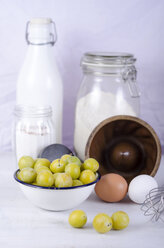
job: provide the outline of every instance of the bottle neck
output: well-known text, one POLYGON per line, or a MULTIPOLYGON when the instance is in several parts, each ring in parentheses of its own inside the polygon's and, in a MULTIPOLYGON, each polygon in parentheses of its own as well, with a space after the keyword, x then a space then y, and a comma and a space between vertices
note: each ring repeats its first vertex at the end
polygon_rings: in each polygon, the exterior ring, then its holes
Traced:
POLYGON ((36 45, 28 44, 28 53, 31 53, 31 55, 35 56, 37 53, 39 57, 40 56, 43 54, 47 54, 47 53, 51 55, 52 53, 52 49, 54 48, 53 46, 49 44, 41 45, 36 45))
POLYGON ((53 46, 55 43, 57 39, 56 31, 54 22, 50 20, 47 22, 42 22, 45 21, 41 19, 39 22, 35 20, 32 21, 27 23, 26 30, 26 40, 28 44, 36 46, 42 46, 49 45, 53 46))
POLYGON ((52 115, 52 108, 50 106, 38 107, 22 105, 16 105, 14 112, 15 116, 19 118, 38 118, 51 117, 52 115))
POLYGON ((54 51, 51 50, 54 48, 54 47, 49 44, 45 45, 33 45, 29 44, 28 47, 24 63, 28 63, 26 64, 33 66, 35 63, 38 66, 43 63, 44 63, 45 67, 46 65, 47 67, 49 62, 54 63, 54 51))
POLYGON ((41 46, 39 47, 45 46, 43 47, 48 46, 54 46, 54 42, 55 43, 52 36, 50 35, 45 36, 41 37, 30 34, 28 35, 27 33, 26 38, 27 44, 33 46, 41 46))

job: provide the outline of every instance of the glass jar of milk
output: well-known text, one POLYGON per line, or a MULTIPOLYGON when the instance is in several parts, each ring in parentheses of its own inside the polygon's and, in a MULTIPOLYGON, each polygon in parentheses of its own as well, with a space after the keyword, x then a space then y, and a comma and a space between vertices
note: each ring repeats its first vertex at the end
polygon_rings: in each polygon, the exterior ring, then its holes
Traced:
POLYGON ((126 115, 139 116, 139 100, 140 94, 137 86, 136 79, 136 69, 134 64, 136 60, 132 54, 120 53, 85 53, 81 61, 81 65, 83 70, 84 75, 82 83, 78 94, 75 113, 74 149, 76 153, 83 161, 85 158, 85 149, 87 141, 91 133, 96 126, 102 121, 107 118, 117 115, 126 115))
POLYGON ((52 108, 50 107, 35 107, 31 106, 17 105, 15 108, 15 114, 14 137, 14 146, 16 154, 17 162, 23 156, 30 156, 34 158, 35 159, 37 158, 42 149, 51 144, 56 142, 56 136, 54 126, 51 118, 52 116, 52 108))

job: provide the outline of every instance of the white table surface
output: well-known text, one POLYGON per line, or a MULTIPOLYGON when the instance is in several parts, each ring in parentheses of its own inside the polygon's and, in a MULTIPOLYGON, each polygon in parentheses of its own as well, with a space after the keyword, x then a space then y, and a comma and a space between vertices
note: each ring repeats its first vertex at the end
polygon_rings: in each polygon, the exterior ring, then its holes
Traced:
MULTIPOLYGON (((113 248, 126 247, 124 248, 133 247, 141 247, 148 248, 163 247, 164 245, 164 223, 159 222, 155 223, 150 222, 148 217, 145 217, 140 209, 140 206, 131 202, 127 199, 119 203, 107 203, 100 201, 94 193, 82 204, 76 208, 86 211, 88 218, 87 225, 81 229, 72 228, 68 223, 68 218, 69 214, 72 210, 61 212, 54 212, 42 210, 34 206, 26 199, 13 178, 13 173, 16 168, 15 161, 12 153, 6 153, 4 154, 0 154, 0 248, 12 247, 31 248, 35 247, 44 248, 54 247, 61 248, 65 247, 69 248, 102 247, 113 248), (113 230, 105 234, 98 234, 92 227, 92 222, 93 218, 97 213, 102 212, 111 215, 114 211, 122 210, 128 213, 130 220, 129 227, 121 231, 115 231, 113 230)), ((156 176, 159 185, 162 185, 164 178, 164 158, 156 176)))

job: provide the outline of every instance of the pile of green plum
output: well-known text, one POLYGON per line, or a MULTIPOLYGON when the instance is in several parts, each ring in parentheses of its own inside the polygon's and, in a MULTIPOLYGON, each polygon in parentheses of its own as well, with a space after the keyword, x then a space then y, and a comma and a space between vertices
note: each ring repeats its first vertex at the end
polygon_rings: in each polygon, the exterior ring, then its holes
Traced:
POLYGON ((66 154, 62 156, 62 157, 51 162, 47 159, 43 158, 39 158, 35 160, 29 156, 25 156, 21 157, 18 163, 19 169, 20 169, 17 174, 17 178, 22 181, 26 183, 40 186, 45 187, 55 187, 59 188, 79 186, 84 184, 88 184, 95 181, 97 178, 98 174, 97 172, 99 168, 99 163, 95 159, 91 158, 86 159, 83 164, 78 157, 66 154))
MULTIPOLYGON (((108 214, 102 213, 97 214, 94 218, 92 224, 95 230, 99 233, 106 233, 110 231, 112 229, 117 230, 121 230, 125 228, 129 225, 129 218, 128 214, 123 211, 118 211, 114 213, 113 213, 111 217, 108 214)), ((81 210, 74 210, 69 216, 69 220, 68 218, 69 223, 72 227, 79 228, 83 227, 86 224, 87 220, 87 216, 85 212, 81 210)))

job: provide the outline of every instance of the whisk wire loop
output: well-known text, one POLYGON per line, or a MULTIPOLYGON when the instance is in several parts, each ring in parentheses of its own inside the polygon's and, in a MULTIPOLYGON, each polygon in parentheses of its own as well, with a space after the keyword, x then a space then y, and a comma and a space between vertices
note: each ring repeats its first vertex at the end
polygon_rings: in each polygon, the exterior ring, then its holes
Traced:
POLYGON ((141 207, 141 209, 144 213, 145 216, 152 216, 151 220, 156 221, 160 220, 159 219, 164 222, 164 218, 162 218, 162 216, 164 213, 164 186, 161 187, 152 189, 147 195, 145 200, 141 207))

